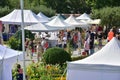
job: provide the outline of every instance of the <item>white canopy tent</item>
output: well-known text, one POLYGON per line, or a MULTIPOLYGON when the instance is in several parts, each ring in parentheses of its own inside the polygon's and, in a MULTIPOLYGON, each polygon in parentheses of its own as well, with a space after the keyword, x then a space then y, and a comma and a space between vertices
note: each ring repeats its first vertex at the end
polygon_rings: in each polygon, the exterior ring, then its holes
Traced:
POLYGON ((50 27, 46 25, 43 23, 38 22, 40 23, 32 25, 31 25, 24 28, 25 29, 35 32, 45 32, 56 31, 59 30, 53 27, 50 27))
POLYGON ((88 14, 84 13, 83 14, 77 17, 76 18, 76 19, 81 20, 91 20, 90 16, 88 14))
POLYGON ((41 22, 47 22, 51 19, 45 15, 41 12, 40 11, 37 15, 37 16, 44 21, 41 22))
POLYGON ((22 55, 23 57, 22 52, 16 51, 12 49, 8 48, 4 46, 0 45, 0 80, 12 80, 12 65, 16 63, 18 59, 19 61, 21 59, 22 61, 22 55))
POLYGON ((25 27, 24 29, 30 30, 34 32, 41 32, 41 35, 38 34, 38 36, 42 37, 40 38, 45 37, 47 40, 48 38, 49 45, 50 43, 52 47, 55 46, 56 46, 57 42, 57 35, 55 35, 55 30, 56 31, 61 30, 58 28, 54 27, 50 27, 46 25, 43 23, 37 23, 39 24, 35 24, 30 26, 25 27), (46 35, 45 32, 53 33, 53 34, 49 34, 50 36, 51 37, 46 37, 47 33, 46 35), (53 32, 53 31, 54 31, 54 32, 53 32))
POLYGON ((112 40, 105 45, 102 49, 90 56, 84 59, 76 61, 70 62, 68 62, 67 73, 67 80, 81 80, 79 79, 84 80, 120 80, 120 41, 118 39, 114 38, 112 40))
POLYGON ((71 27, 73 26, 65 22, 60 18, 59 19, 59 15, 57 16, 52 20, 45 24, 51 27, 55 27, 61 29, 73 28, 71 27))
POLYGON ((64 21, 67 23, 72 25, 76 27, 87 28, 91 25, 86 24, 88 23, 78 21, 73 15, 71 15, 64 21))
MULTIPOLYGON (((13 10, 12 12, 5 16, 1 18, 0 17, 0 22, 1 20, 3 24, 15 24, 20 25, 22 21, 20 20, 22 20, 21 17, 21 10, 17 9, 13 10)), ((42 22, 42 20, 34 13, 30 10, 24 10, 24 21, 25 25, 36 24, 34 23, 42 22)))
POLYGON ((102 19, 96 19, 89 21, 88 24, 100 24, 101 20, 102 19))

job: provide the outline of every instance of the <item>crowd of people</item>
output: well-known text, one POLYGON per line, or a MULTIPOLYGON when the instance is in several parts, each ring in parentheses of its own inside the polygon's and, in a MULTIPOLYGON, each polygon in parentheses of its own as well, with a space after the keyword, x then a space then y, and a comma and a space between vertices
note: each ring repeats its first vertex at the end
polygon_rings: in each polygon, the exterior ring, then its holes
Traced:
MULTIPOLYGON (((69 43, 70 42, 72 46, 73 50, 76 50, 80 48, 80 49, 83 48, 84 50, 83 52, 87 54, 88 56, 93 54, 95 52, 94 50, 96 46, 96 41, 97 43, 97 48, 100 49, 103 47, 103 40, 107 41, 106 42, 106 43, 111 41, 113 37, 115 37, 119 39, 120 41, 120 31, 113 28, 109 29, 108 33, 105 35, 107 36, 105 39, 104 30, 103 31, 102 27, 96 27, 98 28, 92 27, 89 29, 84 29, 86 30, 78 29, 79 28, 72 30, 62 30, 54 34, 55 35, 57 36, 56 42, 57 41, 55 48, 56 47, 63 48, 63 49, 67 48, 67 43, 69 43)), ((33 40, 31 40, 27 38, 25 40, 25 44, 26 52, 28 56, 30 55, 32 59, 34 53, 37 53, 37 60, 40 61, 43 53, 49 48, 53 46, 50 46, 50 43, 47 35, 49 34, 49 38, 50 36, 50 35, 48 32, 47 34, 46 36, 40 37, 40 35, 39 33, 39 37, 35 35, 35 39, 33 40)), ((18 63, 17 68, 18 73, 17 78, 17 80, 22 80, 23 76, 23 72, 20 65, 18 63)))
POLYGON ((108 30, 110 31, 107 33, 107 37, 105 38, 104 32, 103 28, 99 26, 100 27, 94 27, 96 26, 92 27, 88 29, 79 29, 79 28, 72 30, 62 30, 58 32, 53 32, 49 33, 48 31, 45 36, 40 36, 44 34, 42 34, 38 33, 40 34, 36 36, 35 34, 35 39, 33 40, 29 40, 27 37, 25 43, 27 55, 30 55, 32 59, 33 54, 36 53, 37 53, 38 62, 40 60, 40 56, 42 56, 43 52, 47 50, 46 49, 50 48, 51 47, 56 47, 65 48, 63 49, 67 48, 67 44, 69 41, 72 47, 74 51, 75 50, 83 48, 85 50, 83 51, 87 53, 87 55, 92 55, 95 51, 94 52, 95 46, 96 41, 97 43, 98 50, 99 49, 101 49, 103 45, 102 42, 103 44, 103 40, 106 40, 106 42, 109 42, 112 38, 116 36, 119 40, 120 36, 119 36, 120 34, 113 30, 116 30, 113 28, 108 30), (55 33, 54 34, 55 37, 56 35, 56 42, 54 42, 55 46, 51 46, 51 44, 48 37, 52 36, 51 35, 51 33, 55 33))

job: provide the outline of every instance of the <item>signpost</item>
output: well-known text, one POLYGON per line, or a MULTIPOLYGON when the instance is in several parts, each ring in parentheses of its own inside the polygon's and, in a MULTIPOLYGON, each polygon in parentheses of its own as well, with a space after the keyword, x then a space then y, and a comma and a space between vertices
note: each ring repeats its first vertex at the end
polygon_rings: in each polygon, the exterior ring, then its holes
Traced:
POLYGON ((26 80, 26 76, 25 75, 26 71, 25 62, 25 44, 24 46, 25 42, 24 43, 25 39, 24 28, 24 17, 23 6, 23 2, 24 4, 23 0, 20 0, 21 10, 21 19, 22 19, 21 23, 22 35, 22 45, 23 57, 23 80, 26 80))

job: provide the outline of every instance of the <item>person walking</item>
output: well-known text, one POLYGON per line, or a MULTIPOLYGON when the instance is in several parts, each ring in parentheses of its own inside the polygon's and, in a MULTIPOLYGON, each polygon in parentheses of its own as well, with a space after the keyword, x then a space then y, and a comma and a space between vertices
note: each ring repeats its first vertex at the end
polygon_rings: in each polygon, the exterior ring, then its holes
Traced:
POLYGON ((89 45, 90 49, 90 54, 91 56, 94 52, 94 47, 95 49, 94 44, 95 34, 93 30, 91 30, 90 35, 90 41, 89 45))
POLYGON ((109 33, 108 31, 108 38, 107 36, 108 43, 114 36, 114 34, 113 29, 110 29, 109 33))
POLYGON ((33 57, 33 55, 35 51, 35 49, 34 44, 35 46, 34 40, 31 40, 30 43, 31 55, 31 60, 33 57))
POLYGON ((102 36, 103 37, 102 33, 99 32, 97 36, 98 38, 98 49, 101 49, 102 47, 102 38, 103 40, 102 36))
POLYGON ((42 56, 43 52, 43 48, 40 41, 39 43, 38 41, 37 45, 36 49, 37 47, 36 51, 37 49, 37 60, 38 62, 41 61, 42 56))
POLYGON ((17 75, 16 80, 23 80, 23 69, 22 69, 20 64, 17 64, 17 69, 18 75, 17 73, 16 77, 17 75))

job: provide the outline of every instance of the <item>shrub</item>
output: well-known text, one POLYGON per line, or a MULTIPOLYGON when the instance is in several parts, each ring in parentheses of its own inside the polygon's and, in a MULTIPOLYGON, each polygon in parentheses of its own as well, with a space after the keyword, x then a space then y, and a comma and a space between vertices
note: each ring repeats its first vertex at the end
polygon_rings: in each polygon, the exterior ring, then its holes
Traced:
POLYGON ((72 57, 72 61, 80 60, 85 58, 89 56, 75 56, 77 57, 72 57))
MULTIPOLYGON (((16 32, 14 36, 15 37, 17 41, 19 41, 17 48, 18 47, 17 49, 19 50, 22 50, 22 31, 20 30, 16 32)), ((25 31, 25 38, 34 39, 34 35, 30 32, 32 31, 26 30, 25 31)))
POLYGON ((54 48, 50 48, 46 50, 46 51, 43 55, 43 60, 46 62, 44 63, 50 64, 54 64, 52 65, 57 64, 58 64, 62 66, 64 62, 65 63, 67 61, 71 61, 71 57, 69 53, 67 53, 64 49, 55 47, 54 48))
POLYGON ((13 36, 9 39, 8 44, 10 47, 11 48, 17 50, 19 45, 19 41, 13 36))

